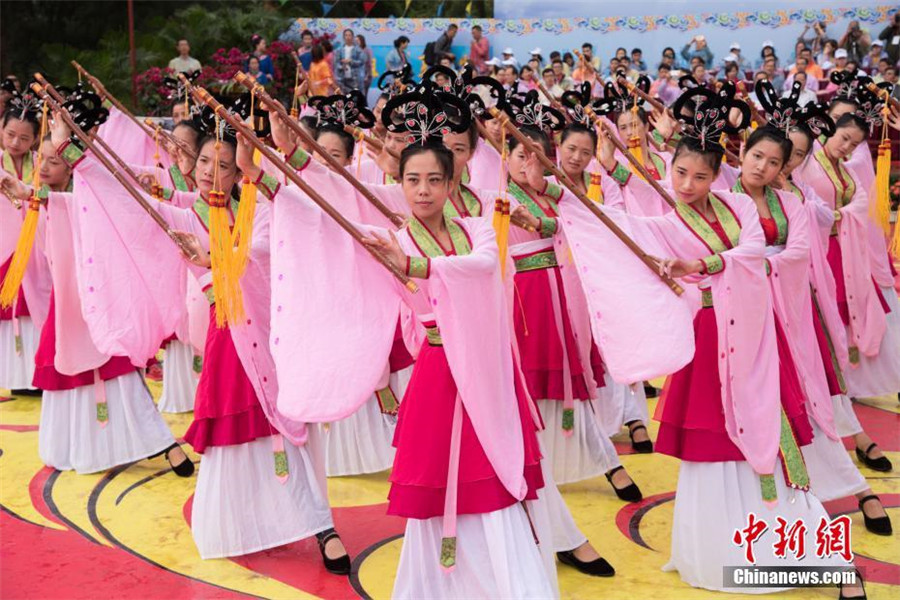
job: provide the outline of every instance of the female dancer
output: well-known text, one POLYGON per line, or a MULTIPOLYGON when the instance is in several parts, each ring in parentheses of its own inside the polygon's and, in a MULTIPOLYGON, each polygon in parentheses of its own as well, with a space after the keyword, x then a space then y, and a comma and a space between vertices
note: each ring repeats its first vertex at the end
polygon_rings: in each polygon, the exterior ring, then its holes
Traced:
POLYGON ((745 141, 741 174, 732 191, 747 194, 754 200, 766 238, 767 262, 777 318, 790 326, 789 346, 806 395, 806 407, 814 437, 811 444, 801 448, 810 474, 812 492, 822 501, 832 500, 854 493, 859 500, 866 527, 872 532, 884 535, 891 534, 891 524, 881 504, 846 453, 835 430, 828 380, 837 380, 827 343, 828 336, 811 295, 828 293, 828 281, 811 287, 811 278, 824 270, 824 247, 813 248, 820 238, 809 221, 809 212, 798 197, 787 191, 774 190, 771 186, 793 152, 793 141, 783 133, 796 129, 795 135, 807 149, 813 140, 806 123, 823 136, 833 132, 833 124, 821 107, 809 105, 802 112, 797 104, 801 83, 794 84, 791 96, 781 99, 767 82, 760 82, 756 87, 757 96, 768 114, 769 124, 757 130, 745 141))
MULTIPOLYGON (((300 421, 334 420, 357 410, 378 374, 375 365, 359 364, 350 376, 332 377, 374 352, 388 349, 392 341, 401 301, 410 303, 415 317, 403 333, 419 341, 417 361, 401 407, 394 443, 396 448, 388 513, 409 518, 393 594, 395 598, 496 597, 551 597, 557 594, 552 564, 544 567, 529 517, 540 541, 544 539, 539 506, 534 501, 543 490, 536 425, 526 393, 515 375, 509 315, 493 231, 485 219, 446 217, 454 155, 440 143, 442 132, 464 132, 469 126, 466 106, 452 97, 432 93, 410 93, 389 101, 382 118, 390 131, 408 127, 416 140, 403 151, 400 162, 401 187, 408 202, 409 226, 397 233, 372 231, 368 242, 416 280, 419 290, 413 297, 397 291, 386 272, 292 186, 282 189, 276 202, 274 274, 279 278, 272 301, 285 309, 273 320, 276 366, 287 366, 297 338, 328 340, 329 355, 307 370, 287 372, 279 407, 300 421), (311 252, 321 257, 296 284, 287 267, 311 252), (308 279, 328 288, 306 296, 304 306, 285 302, 308 279), (415 126, 393 112, 403 103, 414 108, 415 126), (450 123, 441 101, 454 102, 458 121, 450 123), (334 326, 353 335, 354 339, 332 339, 334 326), (299 322, 296 312, 315 315, 314 320, 299 322), (434 128, 435 118, 448 125, 434 128)), ((341 180, 334 179, 333 189, 317 179, 316 188, 327 198, 340 198, 341 180)))
MULTIPOLYGON (((49 261, 53 285, 49 305, 49 316, 43 328, 35 359, 34 384, 44 390, 39 433, 39 454, 45 465, 60 470, 74 470, 79 473, 93 473, 164 453, 177 475, 189 478, 195 467, 178 445, 158 412, 139 372, 127 357, 106 355, 98 350, 93 341, 82 309, 87 300, 79 291, 74 240, 80 232, 73 217, 73 195, 70 191, 71 168, 56 152, 68 146, 68 132, 57 118, 52 137, 48 136, 42 141, 39 179, 43 187, 36 190, 8 175, 1 184, 8 196, 21 201, 36 196, 46 205, 48 213, 47 226, 38 232, 47 239, 38 246, 45 250, 49 261)), ((102 108, 85 127, 90 130, 106 117, 102 108)), ((72 102, 70 112, 86 114, 85 107, 72 102)), ((78 154, 73 146, 67 156, 78 154)))
POLYGON ((835 421, 839 435, 854 437, 858 459, 877 471, 891 471, 891 463, 864 432, 855 415, 849 396, 871 396, 897 392, 900 388, 900 304, 892 287, 875 282, 869 236, 868 193, 856 174, 845 165, 842 159, 850 155, 868 137, 869 125, 855 113, 846 113, 836 120, 836 132, 794 174, 794 181, 807 185, 835 212, 836 222, 829 237, 828 258, 836 284, 838 309, 847 331, 851 368, 843 372, 848 394, 840 396, 834 407, 835 421))
MULTIPOLYGON (((672 376, 663 403, 656 451, 682 459, 674 511, 671 559, 664 569, 678 570, 682 580, 694 586, 723 591, 722 566, 745 564, 744 539, 733 541, 734 533, 747 526, 748 513, 774 523, 776 516, 789 522, 817 523, 828 516, 818 499, 805 491, 810 483, 797 446, 808 444, 812 436, 798 378, 783 340, 782 328, 773 317, 765 274, 764 235, 754 203, 743 194, 711 191, 723 153, 719 140, 722 133, 736 133, 749 122, 749 109, 725 96, 698 87, 683 94, 675 105, 675 114, 691 125, 675 151, 671 171, 677 208, 661 218, 627 220, 637 238, 653 238, 671 258, 660 259, 660 272, 699 282, 703 307, 697 312, 694 322, 696 351, 690 363, 672 376), (690 119, 681 111, 685 103, 699 98, 702 108, 690 119), (717 117, 734 109, 741 112, 741 123, 736 127, 717 117)), ((772 551, 771 531, 764 532, 754 548, 756 565, 785 564, 772 551)), ((609 171, 616 167, 612 144, 601 144, 601 162, 609 171)), ((647 194, 648 185, 633 176, 626 185, 647 194)), ((837 564, 834 559, 816 559, 816 564, 837 564)))
MULTIPOLYGON (((232 196, 241 174, 235 164, 235 133, 221 126, 211 110, 203 109, 207 137, 202 138, 195 171, 198 188, 191 208, 178 208, 183 199, 171 203, 145 197, 172 226, 180 231, 181 242, 192 249, 196 269, 192 269, 205 287, 210 303, 210 322, 204 355, 207 363, 198 385, 193 422, 184 437, 203 458, 192 508, 192 532, 202 559, 243 555, 316 535, 326 569, 337 574, 349 574, 351 561, 333 527, 323 473, 316 466, 322 459, 316 430, 281 420, 273 408, 278 387, 268 343, 269 323, 269 206, 247 197, 244 209, 232 196), (216 275, 209 272, 210 227, 215 227, 219 216, 213 210, 224 211, 227 219, 246 228, 249 208, 253 211, 252 230, 240 229, 249 255, 240 283, 246 321, 217 324, 217 300, 209 283, 216 275)), ((89 183, 115 187, 110 176, 88 157, 76 164, 76 172, 89 183)), ((130 219, 119 213, 113 222, 122 237, 146 224, 142 215, 130 219)), ((272 197, 279 185, 268 177, 258 182, 258 192, 272 197)), ((106 201, 107 210, 115 210, 115 203, 106 201)))
MULTIPOLYGON (((17 297, 11 306, 0 309, 0 388, 12 390, 16 394, 41 394, 31 386, 35 368, 34 360, 41 329, 48 316, 48 306, 52 284, 49 268, 40 246, 43 236, 39 233, 37 237, 37 245, 31 253, 17 297)), ((40 103, 32 94, 21 95, 14 89, 2 122, 3 150, 0 159, 2 171, 27 184, 31 184, 35 167, 35 156, 32 149, 39 134, 40 103)), ((7 205, 0 223, 1 238, 0 249, 0 285, 4 281, 12 260, 25 212, 15 213, 7 205)), ((39 230, 44 227, 45 216, 39 220, 39 230)))

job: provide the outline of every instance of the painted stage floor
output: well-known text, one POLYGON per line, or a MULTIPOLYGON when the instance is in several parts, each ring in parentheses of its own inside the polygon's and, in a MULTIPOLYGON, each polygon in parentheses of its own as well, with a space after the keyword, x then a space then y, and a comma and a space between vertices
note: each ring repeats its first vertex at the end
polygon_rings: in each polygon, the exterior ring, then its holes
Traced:
MULTIPOLYGON (((333 577, 324 570, 315 541, 308 540, 232 560, 200 560, 188 525, 195 480, 176 477, 163 458, 142 461, 99 474, 81 475, 44 468, 37 454, 40 399, 14 396, 0 402, 0 599, 67 599, 136 598, 152 600, 182 598, 389 598, 402 541, 403 520, 386 516, 387 474, 330 479, 329 489, 336 525, 354 560, 352 577, 333 577)), ((669 554, 671 517, 679 461, 659 455, 631 454, 625 435, 617 439, 623 462, 645 495, 641 504, 619 502, 603 477, 561 488, 580 528, 618 571, 611 579, 590 578, 560 564, 558 576, 563 599, 709 598, 735 597, 689 588, 674 574, 660 571, 669 554)), ((855 407, 861 422, 894 463, 895 472, 883 474, 862 468, 874 491, 881 496, 898 532, 889 538, 866 533, 854 499, 827 503, 831 515, 846 513, 852 516, 852 546, 865 577, 869 599, 900 599, 900 406, 896 398, 866 399, 855 407)), ((820 587, 777 594, 789 598, 837 598, 837 589, 820 587)), ((190 415, 165 415, 176 436, 182 435, 190 422, 190 415)), ((151 389, 158 395, 160 384, 150 381, 151 389)), ((650 433, 656 439, 655 422, 650 433)))

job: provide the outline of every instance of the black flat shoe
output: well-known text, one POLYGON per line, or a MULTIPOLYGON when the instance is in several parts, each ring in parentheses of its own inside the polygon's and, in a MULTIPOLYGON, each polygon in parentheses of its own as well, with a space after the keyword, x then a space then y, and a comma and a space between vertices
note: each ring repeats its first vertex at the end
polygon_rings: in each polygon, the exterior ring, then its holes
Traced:
POLYGON ((629 436, 631 440, 631 445, 635 452, 646 454, 653 452, 653 444, 651 440, 647 440, 636 442, 634 438, 634 432, 638 430, 642 429, 649 434, 647 428, 643 425, 638 425, 633 428, 629 426, 629 436))
POLYGON ((867 600, 867 595, 865 591, 864 581, 861 575, 857 569, 856 574, 857 580, 860 584, 863 590, 863 594, 860 596, 845 596, 843 592, 843 586, 839 586, 839 600, 867 600))
POLYGON ((864 452, 858 448, 855 449, 858 460, 870 469, 880 472, 890 472, 892 469, 892 464, 888 458, 884 456, 874 459, 869 456, 871 452, 878 444, 872 443, 864 452))
POLYGON ((580 560, 575 556, 573 551, 565 551, 563 552, 557 552, 557 557, 562 563, 572 567, 584 574, 599 577, 610 577, 615 575, 615 570, 605 559, 601 557, 590 562, 585 562, 580 560))
POLYGON ((15 389, 10 391, 12 396, 38 397, 42 396, 42 389, 15 389))
POLYGON ((658 389, 646 382, 645 381, 643 385, 646 398, 656 398, 658 395, 658 389))
POLYGON ((342 556, 334 559, 327 557, 325 549, 327 542, 334 538, 341 539, 333 527, 328 530, 315 534, 324 565, 327 571, 333 574, 340 575, 349 575, 351 571, 351 562, 348 553, 342 556))
POLYGON ((634 482, 623 488, 617 488, 612 482, 612 477, 617 471, 625 469, 621 465, 604 474, 614 490, 618 498, 624 501, 631 502, 637 502, 642 500, 642 494, 639 488, 634 482))
POLYGON ((148 457, 150 459, 160 456, 164 456, 177 476, 184 477, 191 477, 195 471, 195 466, 185 452, 186 459, 177 465, 174 465, 169 457, 169 453, 174 449, 181 447, 178 443, 174 443, 164 450, 148 457))
POLYGON ((873 518, 866 515, 863 509, 863 505, 867 502, 872 500, 876 500, 880 502, 880 498, 873 494, 865 497, 859 500, 859 508, 863 515, 865 527, 868 531, 878 535, 887 536, 892 535, 892 525, 889 516, 886 516, 873 518))

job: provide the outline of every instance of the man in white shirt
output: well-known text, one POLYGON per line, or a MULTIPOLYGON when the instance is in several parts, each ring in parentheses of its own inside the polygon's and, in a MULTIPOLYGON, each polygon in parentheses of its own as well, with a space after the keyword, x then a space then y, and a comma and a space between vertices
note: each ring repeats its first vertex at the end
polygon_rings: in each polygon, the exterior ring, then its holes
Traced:
POLYGON ((170 60, 167 67, 178 73, 191 73, 196 71, 200 71, 202 67, 200 62, 196 59, 190 56, 190 46, 187 39, 179 39, 176 46, 179 56, 170 60))
MULTIPOLYGON (((807 85, 808 77, 807 72, 799 71, 792 76, 794 81, 799 83, 803 86, 798 97, 797 104, 802 107, 811 102, 817 102, 817 95, 807 85)), ((790 94, 791 89, 790 86, 784 94, 785 97, 790 94)))

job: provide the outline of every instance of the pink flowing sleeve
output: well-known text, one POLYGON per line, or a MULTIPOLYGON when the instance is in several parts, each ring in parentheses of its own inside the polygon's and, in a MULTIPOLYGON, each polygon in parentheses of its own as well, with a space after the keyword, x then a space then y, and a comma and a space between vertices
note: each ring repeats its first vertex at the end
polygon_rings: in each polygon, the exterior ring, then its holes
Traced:
POLYGON ((870 223, 868 193, 861 185, 857 185, 856 191, 850 203, 840 209, 841 218, 838 224, 848 308, 850 316, 849 331, 849 344, 858 348, 861 353, 867 356, 877 356, 887 326, 886 317, 876 289, 873 284, 872 258, 870 244, 870 223))
MULTIPOLYGON (((619 383, 631 383, 675 372, 690 361, 694 353, 693 316, 689 300, 679 297, 602 223, 578 201, 560 203, 562 235, 556 240, 557 256, 568 256, 562 245, 570 249, 575 264, 561 266, 566 277, 576 274, 587 301, 592 333, 599 346, 611 376, 619 383)), ((603 211, 629 236, 640 239, 639 243, 643 250, 654 257, 669 255, 649 231, 644 231, 640 220, 620 211, 602 207, 603 211)))
POLYGON ((811 234, 807 211, 795 195, 785 192, 778 192, 788 223, 788 237, 784 246, 767 246, 767 262, 769 266, 769 281, 776 313, 785 332, 800 379, 800 383, 806 393, 808 410, 829 438, 838 439, 833 424, 832 405, 825 372, 819 351, 812 314, 813 309, 809 277, 810 254, 811 234))
POLYGON ((110 356, 128 356, 135 366, 144 366, 149 358, 155 355, 161 342, 174 331, 185 310, 186 265, 179 251, 165 233, 151 221, 141 207, 129 198, 122 198, 123 191, 117 181, 89 156, 79 164, 75 171, 75 189, 70 206, 70 215, 79 232, 75 247, 75 256, 79 293, 83 306, 82 312, 90 330, 93 341, 99 351, 110 356))
POLYGON ((165 171, 171 165, 171 159, 166 151, 161 147, 157 150, 157 145, 151 137, 127 115, 114 107, 109 107, 109 119, 99 128, 98 134, 110 147, 115 153, 127 163, 136 165, 153 166, 159 163, 165 171), (159 159, 155 158, 155 154, 159 154, 159 159))
MULTIPOLYGON (((627 213, 638 216, 647 217, 662 216, 670 212, 671 208, 655 189, 648 183, 639 177, 633 175, 631 171, 622 164, 618 162, 611 172, 601 167, 601 171, 607 175, 604 185, 607 181, 614 182, 619 187, 622 199, 622 205, 627 213)), ((660 183, 670 196, 674 196, 668 183, 664 181, 660 183)))
POLYGON ((272 326, 270 346, 279 380, 278 410, 288 419, 303 422, 328 422, 342 419, 352 414, 372 395, 383 374, 384 362, 372 357, 386 357, 390 352, 399 313, 400 297, 390 274, 365 250, 295 186, 282 188, 275 200, 271 246, 272 252, 272 326))

